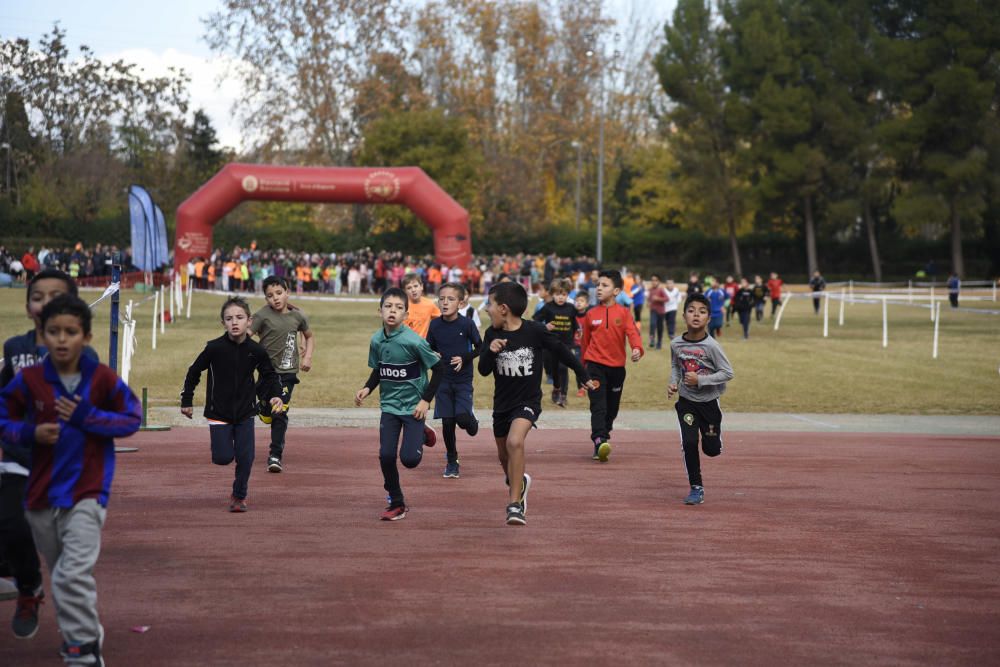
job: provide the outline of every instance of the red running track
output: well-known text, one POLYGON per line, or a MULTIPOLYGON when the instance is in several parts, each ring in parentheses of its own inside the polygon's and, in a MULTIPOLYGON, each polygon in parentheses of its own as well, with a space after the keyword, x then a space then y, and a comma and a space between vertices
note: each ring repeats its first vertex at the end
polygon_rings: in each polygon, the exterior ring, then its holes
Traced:
MULTIPOLYGON (((504 525, 505 491, 489 433, 460 441, 462 479, 442 480, 443 446, 427 451, 421 467, 401 474, 412 513, 399 523, 377 521, 384 503, 374 430, 291 429, 284 474, 265 472, 266 432, 258 429, 258 458, 251 482, 249 514, 237 515, 225 511, 233 469, 212 466, 205 429, 140 434, 124 443, 141 451, 122 455, 97 574, 109 665, 551 665, 1000 664, 1000 439, 841 434, 727 433, 724 456, 705 462, 706 504, 695 508, 681 505, 686 488, 676 432, 617 432, 609 464, 593 463, 583 431, 540 430, 528 437, 528 468, 535 478, 524 529, 504 525)), ((58 636, 50 598, 35 639, 17 642, 5 627, 0 634, 0 665, 57 665, 58 636)), ((14 603, 0 603, 0 614, 13 614, 14 603)))

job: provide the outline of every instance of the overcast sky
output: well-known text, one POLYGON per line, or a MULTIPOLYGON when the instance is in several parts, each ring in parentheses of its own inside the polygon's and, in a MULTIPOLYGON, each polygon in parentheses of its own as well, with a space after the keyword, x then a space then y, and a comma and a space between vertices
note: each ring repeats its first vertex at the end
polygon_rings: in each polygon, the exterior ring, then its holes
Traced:
MULTIPOLYGON (((200 19, 212 11, 218 4, 204 0, 161 0, 154 2, 146 0, 0 0, 0 38, 27 37, 34 43, 58 21, 66 31, 69 44, 74 47, 84 43, 92 48, 97 56, 107 60, 121 59, 138 64, 152 75, 164 74, 169 66, 184 68, 191 78, 190 92, 192 108, 204 108, 217 130, 223 145, 240 148, 240 132, 232 117, 231 105, 239 86, 233 79, 219 80, 225 68, 225 59, 213 54, 202 39, 204 32, 200 19)), ((677 0, 607 0, 608 11, 622 23, 627 23, 630 13, 636 13, 648 21, 662 24, 672 13, 677 0)))

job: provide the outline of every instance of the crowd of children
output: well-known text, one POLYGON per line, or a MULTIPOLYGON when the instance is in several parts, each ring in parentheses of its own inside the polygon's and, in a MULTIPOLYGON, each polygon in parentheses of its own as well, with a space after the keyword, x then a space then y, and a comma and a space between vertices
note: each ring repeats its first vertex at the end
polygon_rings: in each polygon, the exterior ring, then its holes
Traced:
MULTIPOLYGON (((505 515, 507 525, 526 525, 531 475, 526 471, 525 441, 542 413, 542 383, 546 371, 552 379, 552 403, 565 408, 570 387, 568 369, 574 370, 578 397, 587 396, 591 420, 588 454, 597 462, 609 461, 612 435, 624 388, 627 359, 637 363, 645 353, 640 325, 643 305, 650 305, 649 349, 661 349, 664 327, 672 350, 668 396, 679 393, 677 408, 690 491, 684 502, 699 505, 704 498, 697 445, 710 457, 722 452, 719 398, 733 372, 717 341, 707 331, 719 323, 718 290, 739 314, 746 335, 754 294, 745 279, 730 296, 715 283, 705 296, 694 290, 684 301, 673 282, 652 275, 648 289, 640 277, 596 270, 550 281, 532 317, 525 317, 530 294, 518 277, 499 273, 491 281, 482 307, 490 322, 482 335, 466 283, 429 274, 437 299, 424 296, 426 277, 416 272, 399 276, 399 287, 386 284, 379 302, 381 325, 370 341, 368 364, 372 373, 354 398, 360 406, 375 388, 380 389, 379 462, 389 503, 379 517, 390 522, 405 518, 409 510, 397 462, 410 469, 421 463, 424 448, 435 446, 436 432, 426 424, 431 401, 445 441, 445 479, 460 479, 457 429, 476 437, 480 425, 473 408, 473 370, 494 379, 492 430, 506 486, 505 515), (682 311, 688 331, 675 338, 676 312, 682 311)), ((44 597, 38 552, 49 565, 65 660, 71 664, 102 664, 103 629, 98 621, 94 573, 114 468, 114 438, 128 436, 139 427, 139 408, 135 395, 90 349, 90 309, 77 296, 73 277, 56 270, 42 270, 34 275, 27 292, 27 311, 35 327, 5 343, 0 402, 0 434, 4 457, 0 467, 0 565, 16 581, 18 602, 12 626, 15 636, 28 639, 37 631, 38 609, 44 597), (83 464, 67 467, 59 462, 75 460, 83 464)), ((315 340, 305 314, 288 300, 295 290, 285 277, 273 275, 261 280, 266 305, 253 314, 246 300, 236 294, 224 299, 219 313, 224 334, 208 342, 187 371, 180 397, 181 414, 192 418, 195 389, 207 370, 204 415, 209 424, 211 461, 218 465, 237 464, 228 503, 231 513, 246 512, 255 450, 253 421, 258 417, 272 425, 267 470, 275 473, 284 470, 287 412, 298 372, 310 371, 315 340)))

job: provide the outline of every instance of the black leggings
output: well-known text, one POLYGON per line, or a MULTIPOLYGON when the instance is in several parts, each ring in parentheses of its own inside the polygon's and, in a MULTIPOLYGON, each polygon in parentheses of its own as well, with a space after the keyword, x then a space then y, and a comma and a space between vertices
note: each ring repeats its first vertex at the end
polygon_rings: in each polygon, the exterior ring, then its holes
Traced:
POLYGON ((596 442, 608 440, 613 429, 613 425, 619 411, 626 371, 624 367, 614 367, 592 362, 586 362, 586 368, 591 379, 598 381, 599 385, 597 389, 588 392, 590 401, 591 423, 591 439, 596 442))
POLYGON ((679 396, 676 407, 681 432, 683 455, 690 486, 702 486, 702 479, 699 452, 699 435, 701 440, 701 447, 706 456, 715 457, 722 453, 723 445, 721 437, 721 427, 722 415, 718 400, 702 402, 693 401, 679 396))
POLYGON ((0 474, 0 560, 5 561, 16 581, 19 593, 23 595, 33 595, 42 583, 40 563, 30 527, 25 518, 24 500, 27 477, 14 474, 0 474))

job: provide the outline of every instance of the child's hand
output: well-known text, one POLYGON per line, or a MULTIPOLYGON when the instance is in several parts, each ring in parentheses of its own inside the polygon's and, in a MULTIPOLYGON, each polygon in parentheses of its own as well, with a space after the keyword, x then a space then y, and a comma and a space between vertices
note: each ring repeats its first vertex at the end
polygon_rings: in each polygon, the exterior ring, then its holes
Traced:
POLYGON ((553 322, 549 322, 545 325, 547 330, 552 331, 556 328, 553 322))
POLYGON ((463 363, 462 357, 456 355, 451 358, 449 363, 453 368, 456 373, 462 369, 463 363))
POLYGON ((667 388, 667 396, 668 400, 672 399, 674 395, 678 393, 678 386, 675 384, 669 384, 667 388))
POLYGON ((189 419, 192 419, 193 413, 193 407, 181 407, 180 410, 183 415, 189 419))
POLYGON ((426 400, 422 400, 418 402, 413 414, 413 417, 418 420, 424 420, 424 419, 429 408, 429 404, 426 400))
POLYGON ((643 354, 643 348, 636 348, 631 350, 631 360, 634 362, 638 362, 642 358, 643 354))
POLYGON ((35 431, 35 440, 38 444, 49 445, 55 445, 59 436, 60 426, 56 423, 44 423, 36 426, 35 431))
POLYGON ((283 409, 283 400, 279 397, 272 397, 269 402, 271 406, 271 413, 274 414, 280 413, 283 409))
POLYGON ((497 354, 505 348, 507 344, 507 339, 493 339, 490 344, 490 350, 493 354, 497 354))
POLYGON ((55 405, 57 414, 59 418, 65 421, 69 421, 81 398, 78 394, 71 399, 65 396, 58 398, 55 405))
POLYGON ((586 382, 583 386, 592 391, 599 389, 599 382, 595 380, 591 379, 586 382))
POLYGON ((309 372, 311 368, 311 356, 307 356, 302 357, 300 364, 300 369, 304 372, 309 372))
POLYGON ((364 387, 358 391, 355 396, 355 406, 360 407, 363 401, 370 393, 369 387, 364 387))
POLYGON ((698 374, 691 371, 687 371, 684 375, 683 381, 685 385, 693 387, 697 387, 699 385, 698 380, 698 374))

